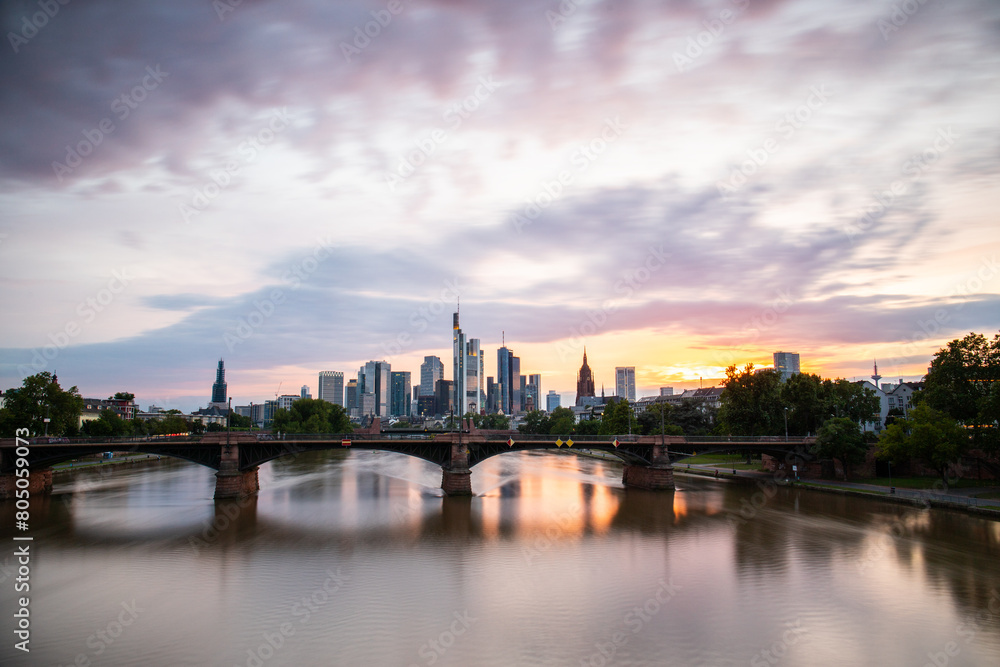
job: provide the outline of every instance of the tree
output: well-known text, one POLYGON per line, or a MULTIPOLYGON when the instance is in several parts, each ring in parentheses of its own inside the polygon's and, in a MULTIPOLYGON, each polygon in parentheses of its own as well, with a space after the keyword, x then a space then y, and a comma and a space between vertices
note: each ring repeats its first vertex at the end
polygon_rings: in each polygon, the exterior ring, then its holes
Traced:
POLYGON ((572 410, 566 407, 559 407, 554 409, 549 417, 549 429, 547 433, 557 435, 564 435, 571 434, 574 430, 576 423, 575 417, 572 410))
POLYGON ((79 420, 84 404, 76 385, 65 391, 61 389, 56 378, 48 372, 42 372, 25 378, 21 387, 8 390, 4 395, 5 403, 0 412, 0 436, 5 437, 14 437, 17 428, 27 428, 32 435, 41 435, 46 432, 45 418, 49 419, 47 434, 53 436, 74 435, 78 432, 79 420))
POLYGON ((347 433, 353 430, 350 420, 343 407, 324 400, 307 398, 294 401, 289 409, 280 409, 275 412, 273 419, 273 427, 275 431, 297 433, 347 433))
POLYGON ((488 430, 510 430, 510 421, 509 417, 499 413, 484 415, 469 413, 476 428, 488 430))
POLYGON ((867 388, 860 384, 843 379, 831 380, 823 380, 824 406, 823 421, 831 417, 843 417, 848 418, 857 423, 877 423, 880 419, 880 403, 874 390, 867 388))
POLYGON ((914 398, 915 402, 925 401, 931 408, 943 412, 971 429, 974 447, 1000 447, 1000 435, 997 430, 1000 414, 1000 333, 990 340, 981 334, 971 333, 960 339, 953 340, 935 354, 926 377, 924 388, 914 398))
POLYGON ((636 418, 642 435, 656 435, 660 434, 671 435, 684 435, 683 429, 672 421, 674 407, 667 403, 652 403, 636 418))
POLYGON ((598 435, 602 433, 602 420, 595 418, 592 415, 590 419, 582 419, 574 425, 573 434, 578 435, 598 435))
POLYGON ((710 435, 717 421, 717 415, 719 411, 717 408, 705 406, 699 401, 686 399, 681 401, 670 413, 670 417, 675 425, 681 428, 683 434, 691 436, 710 435))
POLYGON ((547 434, 550 432, 551 424, 549 416, 543 411, 534 410, 527 413, 522 424, 518 426, 518 431, 527 434, 547 434))
POLYGON ((718 416, 725 433, 744 436, 777 435, 783 433, 784 423, 783 407, 780 401, 780 374, 772 368, 755 370, 752 363, 746 366, 743 371, 737 371, 735 364, 726 369, 727 378, 721 398, 722 405, 718 416))
POLYGON ((858 422, 846 417, 836 417, 826 421, 819 430, 816 442, 818 448, 817 453, 822 458, 837 458, 842 462, 845 478, 848 479, 851 466, 861 463, 865 460, 867 452, 867 446, 858 422))
POLYGON ((790 376, 781 387, 780 396, 783 406, 787 408, 788 434, 800 436, 817 433, 824 420, 829 416, 825 403, 826 396, 823 382, 818 374, 798 373, 790 376))
POLYGON ((603 435, 619 435, 638 431, 633 408, 626 399, 616 399, 608 403, 605 407, 601 422, 599 433, 603 435))
POLYGON ((110 409, 105 409, 100 412, 98 419, 85 421, 80 429, 81 434, 93 437, 118 437, 132 435, 132 426, 131 422, 123 419, 115 412, 110 409))
POLYGON ((238 414, 234 412, 231 415, 230 425, 234 429, 248 429, 252 428, 252 419, 248 416, 238 414))
POLYGON ((957 421, 942 411, 937 410, 926 403, 920 403, 911 412, 909 418, 896 420, 881 435, 878 442, 878 458, 900 460, 915 459, 935 470, 942 478, 944 490, 948 489, 948 467, 954 462, 958 461, 971 445, 969 434, 957 421))
POLYGON ((109 400, 122 400, 132 402, 135 398, 134 394, 127 392, 116 392, 113 396, 109 397, 109 400))

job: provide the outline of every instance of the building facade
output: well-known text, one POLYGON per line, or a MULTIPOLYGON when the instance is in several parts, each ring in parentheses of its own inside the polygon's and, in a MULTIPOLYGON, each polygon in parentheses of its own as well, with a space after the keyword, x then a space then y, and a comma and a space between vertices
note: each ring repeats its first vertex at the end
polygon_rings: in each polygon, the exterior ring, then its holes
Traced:
POLYGON ((779 351, 773 353, 774 368, 779 372, 782 382, 786 381, 791 375, 800 373, 800 357, 798 353, 784 352, 779 351))
POLYGON ((444 370, 444 366, 440 358, 436 356, 425 356, 423 362, 420 367, 420 397, 434 396, 436 381, 443 379, 444 370))
POLYGON ((344 384, 344 376, 343 372, 337 371, 320 371, 318 379, 318 396, 319 400, 324 400, 331 403, 345 407, 344 384))
POLYGON ((546 397, 546 411, 550 413, 560 406, 561 396, 553 390, 549 390, 549 391, 546 397))
POLYGON ((395 417, 406 417, 410 416, 411 393, 411 373, 408 371, 399 371, 391 373, 390 416, 395 417))
POLYGON ((616 367, 616 396, 627 399, 630 403, 634 403, 636 399, 635 374, 635 367, 616 367))

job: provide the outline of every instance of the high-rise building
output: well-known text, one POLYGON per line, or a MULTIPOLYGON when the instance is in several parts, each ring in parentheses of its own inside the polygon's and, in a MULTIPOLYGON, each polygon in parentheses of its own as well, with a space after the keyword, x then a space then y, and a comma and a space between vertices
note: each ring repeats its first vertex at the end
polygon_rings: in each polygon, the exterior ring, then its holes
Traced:
POLYGON ((225 371, 223 359, 219 359, 217 370, 216 380, 212 387, 212 393, 210 406, 226 407, 227 403, 227 384, 225 378, 225 371))
POLYGON ((791 375, 800 373, 800 358, 798 353, 784 352, 779 351, 773 353, 774 368, 779 372, 782 382, 786 381, 791 375))
POLYGON ((311 399, 312 397, 311 392, 310 394, 308 385, 302 385, 300 392, 300 398, 307 398, 311 399))
POLYGON ((435 400, 436 414, 447 415, 452 413, 454 408, 453 399, 454 401, 454 381, 441 379, 437 381, 435 391, 435 400))
POLYGON ((320 371, 318 381, 318 396, 319 400, 324 400, 331 403, 345 407, 344 396, 344 376, 343 372, 337 371, 320 371))
POLYGON ((357 379, 352 378, 348 382, 345 389, 345 408, 350 416, 355 417, 360 416, 359 411, 360 406, 359 402, 358 383, 357 379))
POLYGON ((482 361, 479 338, 468 339, 466 346, 465 370, 466 376, 466 395, 463 411, 479 415, 482 407, 482 361))
POLYGON ((549 391, 546 397, 546 410, 550 413, 558 407, 560 408, 561 396, 553 390, 549 390, 549 391))
POLYGON ((659 396, 673 396, 674 391, 673 387, 659 387, 659 396))
POLYGON ((390 416, 397 417, 410 416, 411 392, 411 373, 408 371, 398 371, 396 372, 391 372, 390 416))
POLYGON ((542 410, 541 378, 541 374, 530 374, 527 379, 527 383, 525 389, 525 404, 526 410, 528 401, 530 398, 534 410, 542 410))
POLYGON ((454 312, 453 317, 453 371, 454 395, 452 399, 452 404, 457 412, 464 415, 467 396, 467 373, 466 369, 467 351, 466 338, 460 327, 459 318, 459 312, 454 312))
POLYGON ((593 374, 588 364, 586 350, 584 348, 583 362, 578 374, 576 398, 576 406, 584 405, 582 399, 585 397, 595 397, 595 384, 593 374))
POLYGON ((635 377, 635 367, 616 367, 616 397, 623 398, 631 402, 635 402, 636 398, 635 377))
POLYGON ((521 376, 520 371, 520 359, 514 355, 511 350, 505 346, 498 349, 497 374, 497 393, 498 407, 505 415, 513 415, 521 411, 522 407, 521 376))
POLYGON ((443 379, 444 366, 440 358, 436 356, 425 356, 424 361, 420 367, 420 395, 425 397, 434 395, 437 380, 443 379))
POLYGON ((369 361, 359 370, 358 391, 362 401, 361 409, 361 415, 389 416, 390 394, 391 384, 390 379, 391 367, 390 362, 382 361, 369 361), (373 410, 366 410, 363 397, 367 394, 372 394, 374 405, 373 410))
POLYGON ((488 414, 493 414, 497 412, 497 386, 492 376, 488 376, 486 382, 486 410, 488 414))

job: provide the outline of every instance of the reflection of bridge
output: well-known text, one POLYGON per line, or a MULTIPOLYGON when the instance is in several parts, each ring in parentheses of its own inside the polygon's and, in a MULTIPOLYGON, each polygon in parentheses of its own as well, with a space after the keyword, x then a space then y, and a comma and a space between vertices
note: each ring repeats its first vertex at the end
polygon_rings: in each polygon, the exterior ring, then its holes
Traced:
POLYGON ((813 442, 814 438, 754 438, 723 436, 688 438, 680 436, 576 436, 529 435, 511 431, 481 431, 467 423, 461 432, 379 431, 377 421, 374 429, 346 434, 283 434, 280 440, 269 434, 213 433, 198 437, 67 439, 43 438, 31 440, 27 446, 12 439, 0 440, 0 498, 14 498, 16 488, 27 488, 32 494, 52 491, 52 465, 108 450, 138 452, 185 459, 217 470, 215 498, 245 497, 259 491, 258 469, 261 464, 289 454, 337 448, 389 451, 423 459, 442 467, 442 489, 449 495, 471 495, 471 468, 486 459, 506 452, 549 449, 570 451, 601 450, 623 460, 623 485, 651 490, 674 489, 671 455, 682 456, 691 451, 743 450, 782 456, 813 442), (18 485, 17 467, 22 458, 28 467, 27 481, 18 485))

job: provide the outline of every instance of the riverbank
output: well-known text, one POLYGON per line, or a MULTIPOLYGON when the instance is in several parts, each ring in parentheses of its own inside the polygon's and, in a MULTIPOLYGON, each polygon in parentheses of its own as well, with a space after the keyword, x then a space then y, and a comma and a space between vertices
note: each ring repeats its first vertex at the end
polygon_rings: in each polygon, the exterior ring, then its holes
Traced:
POLYGON ((674 466, 674 474, 709 478, 756 486, 763 482, 772 481, 778 485, 813 490, 821 492, 879 500, 899 504, 957 510, 1000 520, 1000 501, 934 492, 905 489, 896 489, 894 493, 869 485, 831 480, 776 480, 772 474, 752 471, 723 471, 717 468, 710 469, 694 467, 690 468, 682 468, 683 463, 674 466))
POLYGON ((93 459, 89 458, 58 464, 52 466, 53 475, 81 470, 111 467, 135 467, 156 464, 166 459, 154 454, 128 454, 110 459, 97 458, 93 459))

